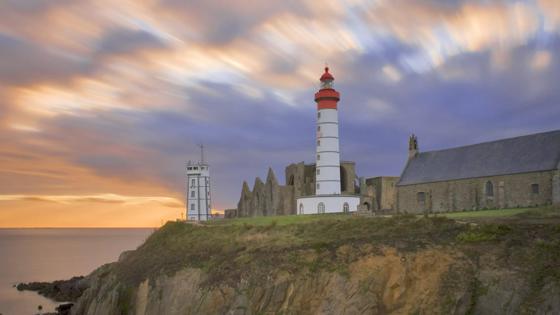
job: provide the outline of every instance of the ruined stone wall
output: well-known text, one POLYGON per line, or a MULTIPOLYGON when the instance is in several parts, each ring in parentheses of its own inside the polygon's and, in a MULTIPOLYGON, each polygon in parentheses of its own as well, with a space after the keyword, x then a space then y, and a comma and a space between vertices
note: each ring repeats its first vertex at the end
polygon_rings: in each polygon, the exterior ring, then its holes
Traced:
POLYGON ((365 193, 361 193, 362 196, 367 196, 368 198, 364 197, 361 203, 363 206, 366 202, 371 205, 371 211, 383 210, 385 212, 390 212, 396 209, 396 187, 399 177, 381 176, 383 177, 376 177, 365 179, 363 184, 361 184, 360 190, 365 190, 365 193))
POLYGON ((355 168, 355 162, 347 161, 341 161, 341 194, 347 194, 352 195, 356 194, 356 183, 357 178, 355 168))
POLYGON ((525 207, 550 204, 553 200, 553 178, 555 171, 540 172, 488 177, 412 185, 402 186, 397 186, 397 207, 399 212, 408 213, 437 212, 487 209, 504 208, 525 207), (486 193, 486 182, 492 182, 493 195, 489 197, 486 193), (538 184, 538 193, 533 193, 532 184, 538 184), (419 200, 419 193, 424 193, 423 201, 419 200))
POLYGON ((237 217, 237 209, 225 209, 224 212, 224 218, 229 219, 229 218, 233 218, 237 217))
MULTIPOLYGON (((295 198, 303 196, 313 195, 315 192, 315 188, 314 165, 311 170, 311 165, 305 165, 304 162, 291 164, 285 168, 285 172, 286 186, 294 186, 294 194, 295 198)), ((294 209, 295 207, 295 199, 294 200, 294 209)))
POLYGON ((261 179, 257 177, 251 190, 246 182, 244 182, 239 202, 237 208, 237 216, 242 217, 261 216, 278 215, 295 214, 295 200, 292 204, 294 193, 294 186, 280 186, 271 168, 269 170, 266 181, 263 183, 261 179))
MULTIPOLYGON (((303 196, 310 196, 315 194, 315 164, 305 164, 302 162, 291 164, 285 168, 285 173, 286 185, 280 185, 277 180, 272 169, 269 169, 266 181, 263 183, 261 179, 256 177, 252 191, 246 182, 243 183, 241 195, 237 209, 237 216, 241 217, 296 214, 296 199, 303 196)), ((344 174, 344 179, 347 184, 342 192, 344 194, 355 194, 355 185, 354 183, 356 178, 354 162, 341 162, 341 174, 344 174)))
POLYGON ((381 177, 381 187, 379 197, 379 208, 385 210, 392 210, 396 208, 396 203, 397 187, 396 185, 400 177, 381 177))

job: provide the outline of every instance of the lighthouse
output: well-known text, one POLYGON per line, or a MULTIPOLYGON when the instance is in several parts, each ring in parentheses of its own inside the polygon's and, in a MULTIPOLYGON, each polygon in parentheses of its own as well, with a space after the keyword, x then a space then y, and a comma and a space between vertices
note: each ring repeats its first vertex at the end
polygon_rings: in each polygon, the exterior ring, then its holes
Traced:
POLYGON ((316 166, 316 195, 338 195, 341 193, 340 175, 340 160, 338 128, 338 115, 337 104, 340 99, 340 95, 333 87, 334 78, 329 72, 329 68, 326 66, 324 74, 320 77, 321 88, 315 95, 315 101, 317 105, 316 166))
POLYGON ((316 154, 315 195, 297 198, 297 214, 313 214, 345 212, 352 212, 357 210, 360 200, 358 195, 341 195, 340 166, 339 128, 338 113, 338 103, 340 99, 340 93, 333 88, 334 76, 329 72, 329 68, 325 66, 325 70, 320 79, 320 89, 315 95, 314 99, 317 105, 316 154))
POLYGON ((206 221, 211 219, 211 206, 210 183, 210 174, 209 165, 204 160, 204 148, 201 144, 200 148, 201 150, 201 158, 199 162, 188 162, 186 167, 187 177, 187 203, 186 201, 187 209, 187 220, 192 221, 206 221))

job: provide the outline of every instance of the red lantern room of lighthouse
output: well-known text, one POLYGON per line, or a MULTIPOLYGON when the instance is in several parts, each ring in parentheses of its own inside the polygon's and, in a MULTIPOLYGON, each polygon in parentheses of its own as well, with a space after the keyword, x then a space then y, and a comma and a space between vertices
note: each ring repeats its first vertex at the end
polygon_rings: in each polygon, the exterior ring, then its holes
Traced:
POLYGON ((329 67, 326 67, 324 72, 320 78, 321 88, 315 95, 315 101, 317 105, 316 161, 315 188, 315 195, 311 196, 301 197, 297 199, 297 214, 333 213, 340 212, 351 212, 356 211, 359 204, 359 197, 354 195, 341 195, 340 164, 340 158, 338 118, 338 103, 340 99, 340 94, 333 87, 334 76, 329 72, 329 67))

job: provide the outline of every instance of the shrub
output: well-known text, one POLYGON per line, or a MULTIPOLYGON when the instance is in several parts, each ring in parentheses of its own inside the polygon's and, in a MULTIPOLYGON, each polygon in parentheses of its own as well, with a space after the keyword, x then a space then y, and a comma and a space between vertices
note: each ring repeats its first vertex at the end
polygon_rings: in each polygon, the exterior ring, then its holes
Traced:
POLYGON ((504 236, 510 232, 511 232, 511 227, 501 224, 488 224, 463 232, 459 233, 456 238, 458 241, 465 242, 475 242, 492 241, 504 236))

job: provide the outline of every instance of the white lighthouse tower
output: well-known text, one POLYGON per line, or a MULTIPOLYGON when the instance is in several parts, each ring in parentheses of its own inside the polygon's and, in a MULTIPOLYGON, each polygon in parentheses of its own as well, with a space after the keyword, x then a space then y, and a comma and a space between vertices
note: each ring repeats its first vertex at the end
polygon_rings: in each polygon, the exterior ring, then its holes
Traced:
POLYGON ((192 221, 208 221, 211 217, 211 206, 210 183, 210 178, 209 165, 204 160, 204 148, 201 144, 201 159, 199 162, 193 163, 189 161, 186 166, 187 176, 187 220, 192 221))
POLYGON ((329 69, 327 66, 324 72, 320 79, 321 85, 320 89, 315 95, 315 101, 317 105, 316 163, 316 194, 313 196, 301 197, 297 199, 298 214, 350 212, 357 211, 359 203, 359 197, 354 195, 341 195, 340 170, 340 155, 338 125, 338 102, 340 99, 340 94, 333 87, 334 77, 329 73, 329 69))

